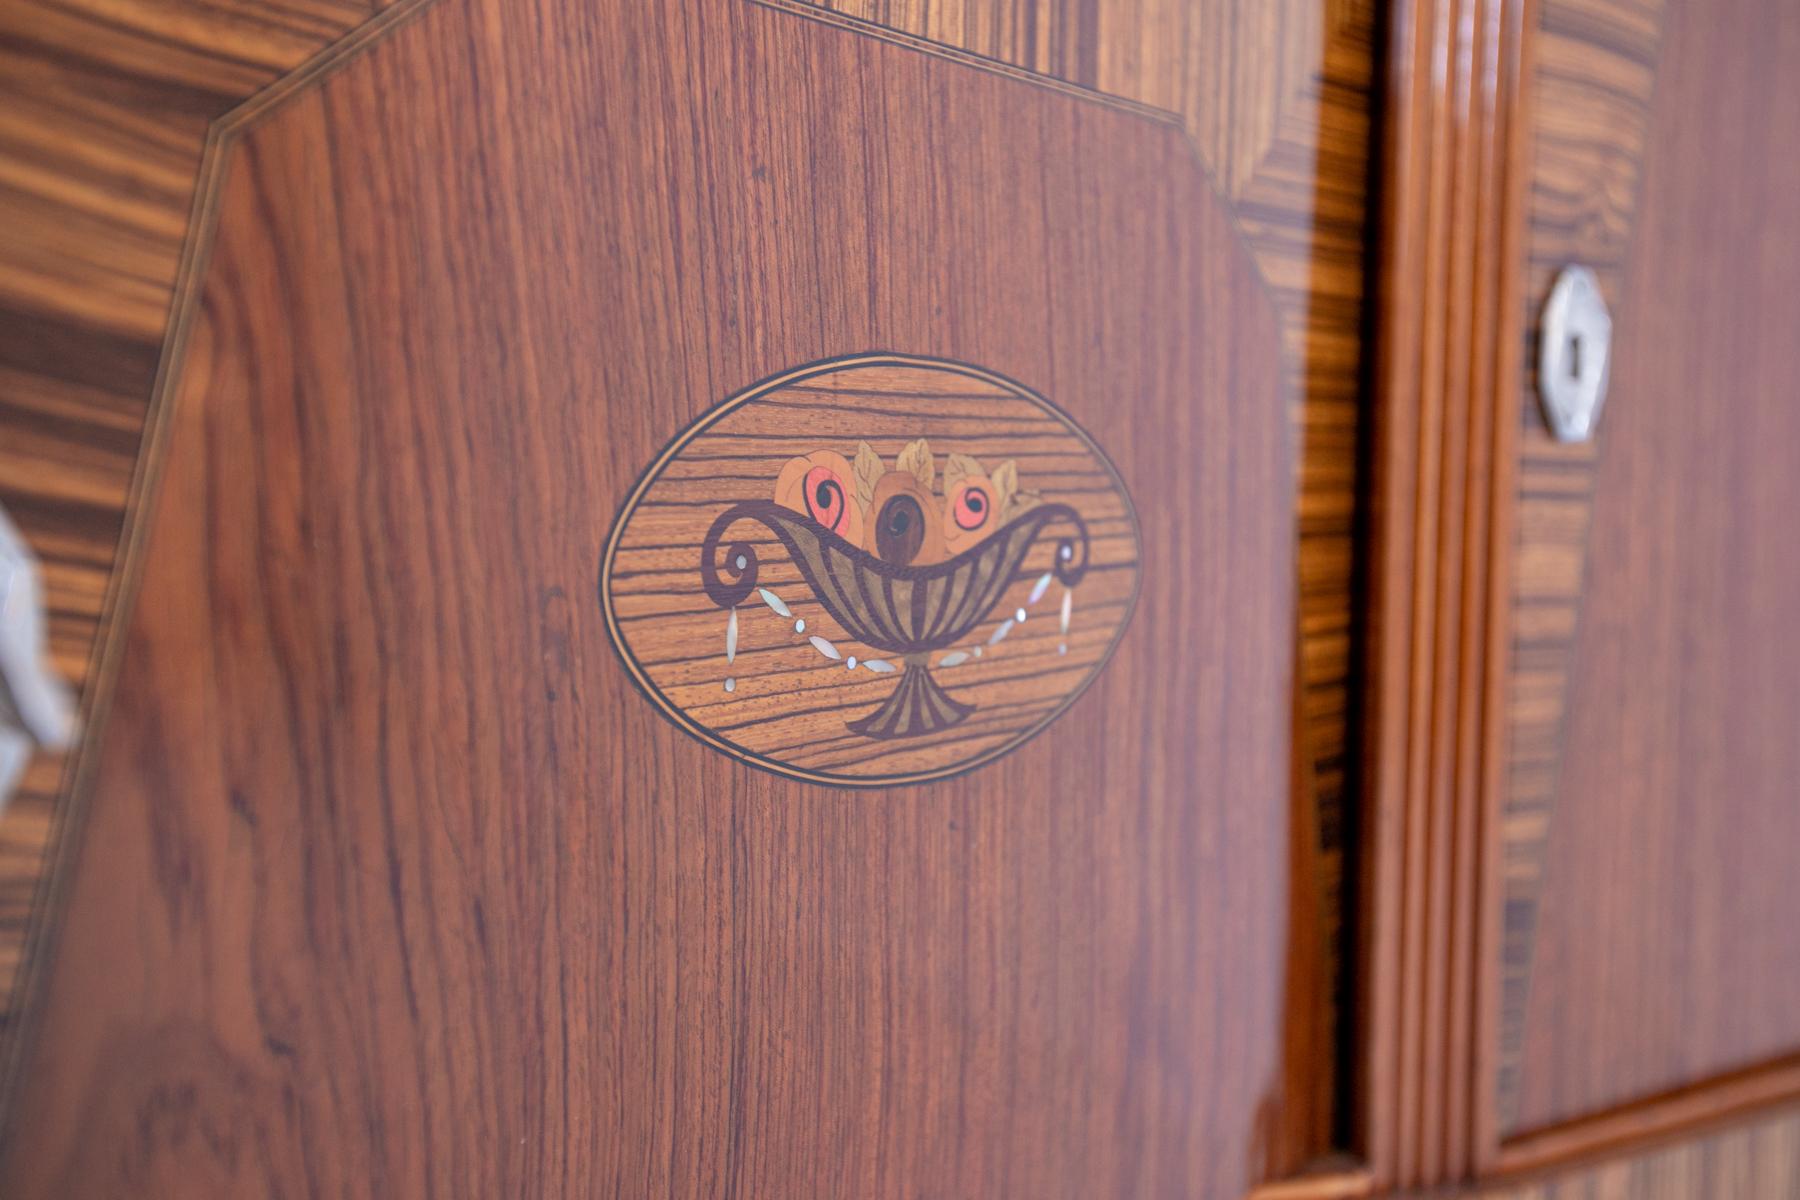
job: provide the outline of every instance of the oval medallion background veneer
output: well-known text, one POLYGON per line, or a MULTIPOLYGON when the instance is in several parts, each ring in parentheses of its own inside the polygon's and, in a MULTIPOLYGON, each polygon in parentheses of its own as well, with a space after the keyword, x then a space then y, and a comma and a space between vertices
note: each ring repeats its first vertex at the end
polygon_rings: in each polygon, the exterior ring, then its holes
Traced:
POLYGON ((616 646, 639 687, 676 723, 709 745, 763 767, 813 782, 868 786, 919 782, 963 771, 1003 755, 1056 720, 1103 667, 1130 619, 1138 587, 1138 530, 1124 483, 1099 447, 1056 408, 1024 387, 977 367, 883 353, 813 364, 755 385, 713 410, 682 434, 646 472, 616 521, 601 569, 601 602, 616 646))

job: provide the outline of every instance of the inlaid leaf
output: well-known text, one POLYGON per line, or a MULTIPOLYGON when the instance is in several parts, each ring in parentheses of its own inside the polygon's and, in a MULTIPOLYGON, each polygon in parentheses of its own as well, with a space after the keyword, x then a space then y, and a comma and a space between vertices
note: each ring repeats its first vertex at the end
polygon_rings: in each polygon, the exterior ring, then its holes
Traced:
POLYGON ((994 500, 998 510, 1005 516, 1011 499, 1018 490, 1018 473, 1016 461, 1009 459, 995 468, 990 477, 994 486, 996 494, 994 500))
POLYGON ((928 492, 932 489, 935 476, 935 462, 926 438, 919 438, 907 444, 899 454, 896 465, 898 470, 911 473, 916 477, 922 487, 928 492))
POLYGON ((865 441, 859 441, 856 448, 853 467, 859 504, 866 510, 872 507, 873 496, 875 485, 887 469, 879 454, 865 441))

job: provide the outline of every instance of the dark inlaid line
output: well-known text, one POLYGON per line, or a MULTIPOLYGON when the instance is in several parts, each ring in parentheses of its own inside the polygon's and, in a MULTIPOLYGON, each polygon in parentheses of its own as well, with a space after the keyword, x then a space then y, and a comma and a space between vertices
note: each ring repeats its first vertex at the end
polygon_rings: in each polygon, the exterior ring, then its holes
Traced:
MULTIPOLYGON (((973 424, 985 424, 991 422, 1026 423, 1042 425, 1061 434, 1074 436, 1066 424, 1048 415, 1037 416, 986 414, 946 414, 871 407, 867 405, 857 405, 853 408, 830 403, 780 400, 770 397, 761 397, 759 406, 806 411, 827 411, 850 417, 872 415, 934 424, 947 421, 961 421, 973 424)), ((929 431, 922 431, 922 436, 929 436, 929 431)))

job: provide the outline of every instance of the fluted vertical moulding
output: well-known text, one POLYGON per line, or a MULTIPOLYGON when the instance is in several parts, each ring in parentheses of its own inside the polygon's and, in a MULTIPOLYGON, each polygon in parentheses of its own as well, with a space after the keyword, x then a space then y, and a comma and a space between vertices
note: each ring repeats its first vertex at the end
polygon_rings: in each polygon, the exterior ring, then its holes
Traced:
POLYGON ((1377 1186, 1423 1187, 1469 1177, 1494 1156, 1492 953, 1498 926, 1490 897, 1493 868, 1490 809, 1495 800, 1506 646, 1504 617, 1520 351, 1520 233, 1526 163, 1525 66, 1529 59, 1530 0, 1406 0, 1392 10, 1378 329, 1376 463, 1367 680, 1363 1029, 1360 1133, 1377 1186))

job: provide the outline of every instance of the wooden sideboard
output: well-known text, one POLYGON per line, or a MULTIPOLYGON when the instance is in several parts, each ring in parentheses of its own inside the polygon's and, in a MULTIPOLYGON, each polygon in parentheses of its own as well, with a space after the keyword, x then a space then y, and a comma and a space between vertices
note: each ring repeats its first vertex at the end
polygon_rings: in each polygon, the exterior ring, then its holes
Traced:
POLYGON ((0 1191, 9 1196, 512 1195, 1188 1197, 1800 1195, 1800 912, 1786 879, 1800 830, 1800 545, 1787 526, 1800 496, 1800 349, 1800 15, 1777 0, 682 0, 678 3, 8 0, 0 26, 0 500, 43 564, 54 665, 81 689, 85 735, 68 756, 40 755, 0 823, 0 1191), (1557 441, 1538 403, 1541 315, 1559 271, 1591 267, 1613 317, 1606 403, 1590 441, 1557 441))

